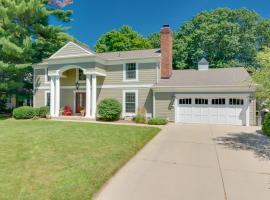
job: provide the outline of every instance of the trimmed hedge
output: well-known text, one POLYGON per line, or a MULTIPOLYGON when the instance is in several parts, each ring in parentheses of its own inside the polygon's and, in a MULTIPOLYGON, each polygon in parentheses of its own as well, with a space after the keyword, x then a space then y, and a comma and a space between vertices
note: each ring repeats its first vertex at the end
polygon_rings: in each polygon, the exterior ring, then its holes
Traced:
POLYGON ((151 125, 166 125, 168 122, 168 120, 164 118, 151 118, 153 119, 149 119, 148 124, 151 125))
POLYGON ((133 119, 134 122, 137 123, 146 123, 146 119, 144 115, 142 114, 137 114, 133 119))
POLYGON ((25 106, 17 108, 16 107, 13 111, 13 114, 14 118, 19 119, 29 119, 33 118, 36 114, 36 112, 34 108, 29 106, 25 106))
POLYGON ((265 135, 270 136, 270 114, 269 112, 266 116, 262 125, 262 130, 265 135))
POLYGON ((120 116, 122 109, 121 103, 117 100, 112 98, 109 98, 102 100, 99 104, 97 108, 98 112, 98 114, 102 120, 109 121, 111 121, 116 120, 120 118, 120 116))
POLYGON ((41 107, 36 109, 38 109, 38 115, 37 116, 41 118, 46 118, 46 115, 49 114, 49 107, 45 106, 41 107))

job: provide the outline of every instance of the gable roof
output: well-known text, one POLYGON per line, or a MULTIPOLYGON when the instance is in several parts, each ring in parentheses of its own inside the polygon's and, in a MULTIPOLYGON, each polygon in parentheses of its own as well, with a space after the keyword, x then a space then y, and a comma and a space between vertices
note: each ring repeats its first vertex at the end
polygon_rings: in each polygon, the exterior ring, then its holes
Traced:
POLYGON ((96 53, 92 51, 87 48, 77 44, 71 41, 69 42, 61 48, 49 58, 58 58, 71 57, 94 56, 95 54, 96 53))
POLYGON ((224 86, 245 86, 250 87, 252 82, 251 78, 245 68, 241 67, 240 68, 218 68, 206 70, 200 71, 202 70, 173 70, 172 76, 168 79, 161 79, 154 87, 195 87, 224 86))
POLYGON ((111 60, 126 59, 130 59, 135 58, 133 59, 141 58, 158 57, 160 57, 160 49, 147 49, 143 50, 139 50, 127 51, 109 52, 101 53, 97 53, 97 57, 98 56, 104 59, 111 60))

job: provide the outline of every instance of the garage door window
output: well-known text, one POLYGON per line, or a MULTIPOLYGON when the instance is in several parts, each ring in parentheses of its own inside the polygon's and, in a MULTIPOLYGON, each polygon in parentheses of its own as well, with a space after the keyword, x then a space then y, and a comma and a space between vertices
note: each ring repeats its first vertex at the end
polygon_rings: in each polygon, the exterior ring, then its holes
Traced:
POLYGON ((208 105, 208 99, 196 98, 195 100, 195 104, 200 105, 208 105))
POLYGON ((244 105, 244 100, 242 99, 230 98, 229 100, 229 104, 232 105, 244 105))
POLYGON ((183 99, 179 99, 179 104, 191 104, 192 103, 192 99, 190 98, 185 98, 183 99))
POLYGON ((217 99, 212 99, 212 105, 225 105, 225 98, 219 98, 217 99))

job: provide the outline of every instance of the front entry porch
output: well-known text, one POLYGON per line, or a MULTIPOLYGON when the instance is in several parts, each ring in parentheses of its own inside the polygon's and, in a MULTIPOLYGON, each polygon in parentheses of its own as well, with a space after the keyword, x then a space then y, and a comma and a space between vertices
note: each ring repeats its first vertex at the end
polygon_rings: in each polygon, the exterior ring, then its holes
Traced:
MULTIPOLYGON (((70 101, 68 106, 72 109, 72 115, 79 116, 82 109, 85 114, 85 118, 92 119, 96 119, 96 113, 97 91, 97 75, 102 76, 102 74, 91 71, 90 72, 85 69, 73 66, 68 68, 66 67, 56 71, 48 71, 48 75, 50 78, 50 113, 52 118, 57 118, 61 116, 60 110, 62 110, 63 106, 67 104, 65 98, 72 99, 72 104, 70 101), (61 85, 61 82, 65 83, 68 77, 63 72, 74 69, 76 70, 80 69, 83 73, 82 73, 85 77, 83 84, 79 84, 78 80, 73 77, 72 81, 68 81, 74 86, 61 85), (69 87, 69 91, 73 90, 72 94, 66 92, 69 87), (78 85, 81 85, 80 90, 78 85)), ((71 80, 70 76, 68 80, 71 80)))

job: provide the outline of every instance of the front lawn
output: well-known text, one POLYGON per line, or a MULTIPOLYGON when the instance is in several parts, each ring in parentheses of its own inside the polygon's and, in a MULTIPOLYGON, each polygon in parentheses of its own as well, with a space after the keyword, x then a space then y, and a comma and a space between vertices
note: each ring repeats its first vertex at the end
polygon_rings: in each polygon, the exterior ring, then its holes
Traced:
POLYGON ((94 124, 90 123, 66 122, 56 122, 43 120, 31 121, 0 120, 0 200, 19 200, 59 199, 90 200, 93 196, 108 179, 128 160, 140 149, 159 132, 158 128, 94 124))

